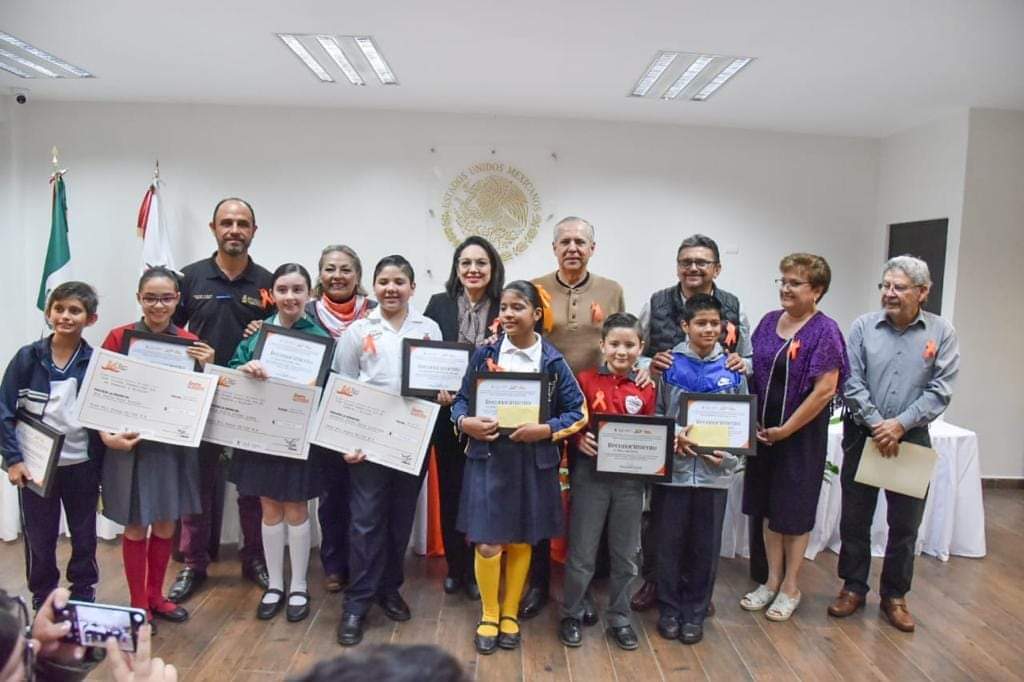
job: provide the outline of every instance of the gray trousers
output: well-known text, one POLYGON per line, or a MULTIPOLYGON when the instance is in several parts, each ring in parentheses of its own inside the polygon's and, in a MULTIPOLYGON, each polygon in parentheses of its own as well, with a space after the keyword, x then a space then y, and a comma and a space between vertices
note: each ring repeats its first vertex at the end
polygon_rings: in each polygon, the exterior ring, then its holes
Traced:
POLYGON ((630 585, 637 574, 644 486, 642 481, 596 474, 593 459, 581 455, 577 460, 571 479, 572 493, 569 538, 569 552, 566 564, 562 616, 581 619, 584 611, 587 590, 595 571, 595 560, 606 519, 608 530, 608 545, 610 557, 609 600, 606 616, 609 627, 621 627, 630 624, 630 585))

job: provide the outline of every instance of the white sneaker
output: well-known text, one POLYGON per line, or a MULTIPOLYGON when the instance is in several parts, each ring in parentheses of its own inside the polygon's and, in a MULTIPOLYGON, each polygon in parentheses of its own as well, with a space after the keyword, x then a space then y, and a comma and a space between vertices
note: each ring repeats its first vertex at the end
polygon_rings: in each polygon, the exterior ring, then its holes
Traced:
POLYGON ((748 593, 741 599, 740 604, 742 608, 748 611, 758 611, 763 609, 768 605, 773 602, 776 596, 776 591, 771 590, 763 584, 758 586, 756 590, 748 593))

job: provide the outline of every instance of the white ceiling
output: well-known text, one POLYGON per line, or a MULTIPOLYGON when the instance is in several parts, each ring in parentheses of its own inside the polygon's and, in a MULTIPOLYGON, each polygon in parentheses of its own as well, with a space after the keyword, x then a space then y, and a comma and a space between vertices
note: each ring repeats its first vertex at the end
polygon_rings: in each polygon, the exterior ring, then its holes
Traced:
POLYGON ((860 136, 883 136, 971 106, 1024 110, 1024 0, 736 0, 724 2, 579 0, 366 0, 362 2, 319 0, 164 0, 0 0, 0 28, 98 75, 91 80, 23 80, 0 71, 0 87, 29 87, 32 98, 59 100, 194 102, 452 112, 721 126, 860 136), (399 78, 400 87, 320 84, 272 34, 276 32, 372 34, 399 78), (638 99, 625 97, 658 49, 751 56, 758 59, 705 103, 638 99))

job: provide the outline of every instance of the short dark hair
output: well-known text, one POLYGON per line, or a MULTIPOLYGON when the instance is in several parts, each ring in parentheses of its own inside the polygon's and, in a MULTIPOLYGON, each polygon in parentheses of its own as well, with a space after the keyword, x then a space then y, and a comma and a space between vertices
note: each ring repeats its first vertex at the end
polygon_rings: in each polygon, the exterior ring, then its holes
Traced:
POLYGON ((212 217, 211 223, 216 223, 216 216, 219 209, 224 203, 231 202, 238 202, 246 206, 250 212, 253 226, 255 226, 256 222, 254 210, 249 202, 239 197, 227 197, 220 200, 215 206, 212 217))
MULTIPOLYGON (((528 302, 534 309, 539 308, 543 310, 544 308, 543 300, 536 285, 526 280, 516 280, 505 285, 501 293, 510 292, 519 296, 528 302)), ((543 335, 543 315, 535 325, 535 331, 543 335)))
POLYGON ((463 682, 467 677, 456 659, 450 654, 435 645, 404 645, 381 644, 344 656, 339 656, 318 663, 302 675, 292 678, 292 682, 364 682, 368 680, 395 682, 463 682))
POLYGON ((642 339, 643 335, 642 328, 638 319, 635 315, 624 312, 619 312, 611 315, 606 318, 602 326, 602 340, 605 339, 611 330, 619 328, 632 329, 642 339))
POLYGON ((88 314, 92 315, 96 314, 98 307, 98 296, 94 288, 90 285, 84 282, 78 281, 68 281, 59 285, 52 290, 47 301, 46 310, 47 315, 55 301, 73 298, 78 300, 83 306, 88 314))
POLYGON ((306 268, 299 263, 285 263, 277 267, 272 276, 272 287, 275 285, 277 280, 282 277, 291 274, 301 274, 307 285, 307 289, 311 289, 312 285, 310 275, 306 268))
POLYGON ((138 291, 141 291, 146 282, 152 279, 161 278, 166 278, 172 281, 176 291, 180 291, 180 284, 178 274, 174 271, 164 266, 154 266, 146 269, 142 274, 138 283, 138 291))
POLYGON ((821 300, 829 289, 831 280, 831 270, 827 260, 823 257, 815 254, 798 252, 786 256, 780 261, 779 268, 781 274, 793 270, 801 270, 806 277, 811 287, 818 287, 823 290, 817 300, 821 300))
POLYGON ((697 233, 690 236, 683 240, 677 250, 677 258, 684 249, 693 248, 706 248, 711 250, 714 255, 714 259, 716 263, 720 262, 720 255, 719 248, 715 240, 705 235, 697 233))
POLYGON ((486 291, 486 295, 489 299, 498 300, 504 285, 505 271, 504 265, 500 255, 493 245, 486 238, 476 235, 471 235, 461 242, 454 250, 450 274, 445 286, 446 291, 452 299, 457 298, 462 292, 464 288, 458 276, 458 264, 462 251, 469 246, 474 245, 481 247, 487 254, 491 267, 491 276, 486 291))
POLYGON ((713 310, 717 312, 720 318, 722 317, 722 304, 718 299, 708 294, 700 293, 687 298, 683 307, 683 321, 688 323, 701 311, 713 310))
POLYGON ((411 284, 415 282, 415 275, 413 267, 409 261, 403 255, 393 254, 380 259, 374 268, 373 277, 374 281, 384 267, 393 266, 399 268, 402 272, 408 276, 411 284))

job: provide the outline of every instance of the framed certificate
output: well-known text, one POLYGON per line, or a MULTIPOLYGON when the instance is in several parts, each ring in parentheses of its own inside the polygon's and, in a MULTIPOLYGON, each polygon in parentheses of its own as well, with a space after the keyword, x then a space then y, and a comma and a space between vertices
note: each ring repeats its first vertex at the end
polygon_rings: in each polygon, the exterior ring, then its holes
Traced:
POLYGON ((590 419, 595 428, 598 445, 598 453, 595 461, 596 471, 600 473, 633 477, 653 481, 671 481, 675 442, 675 421, 668 417, 640 416, 596 413, 590 419))
POLYGON ((380 388, 350 379, 338 374, 332 374, 315 418, 311 442, 341 453, 351 453, 358 449, 365 454, 368 461, 415 476, 422 471, 440 406, 436 403, 393 394, 380 388))
POLYGON ((757 399, 755 395, 744 395, 684 393, 680 397, 680 408, 678 422, 682 427, 693 426, 687 436, 698 444, 695 450, 699 452, 710 453, 716 449, 738 455, 750 456, 756 454, 756 411, 757 399))
POLYGON ((522 424, 543 423, 549 419, 548 384, 548 375, 541 373, 498 372, 478 372, 473 375, 470 383, 469 414, 478 417, 488 417, 497 419, 500 433, 509 434, 522 424))
POLYGON ((186 350, 194 345, 194 341, 169 334, 159 334, 138 330, 126 330, 123 339, 122 352, 130 357, 148 362, 178 369, 201 372, 202 368, 198 362, 187 354, 186 350))
MULTIPOLYGON (((18 410, 16 414, 15 433, 23 458, 22 462, 28 470, 31 480, 24 486, 43 497, 48 497, 52 490, 53 475, 58 464, 65 435, 24 410, 18 410)), ((3 469, 7 469, 6 462, 3 469)))
POLYGON ((333 339, 274 325, 264 324, 259 332, 260 336, 254 351, 254 359, 258 359, 265 367, 269 376, 278 379, 314 386, 323 387, 332 362, 334 345, 333 339))
POLYGON ((475 348, 470 344, 451 342, 411 339, 406 337, 403 341, 403 354, 401 395, 406 396, 433 399, 440 390, 458 392, 467 369, 471 355, 475 348))

